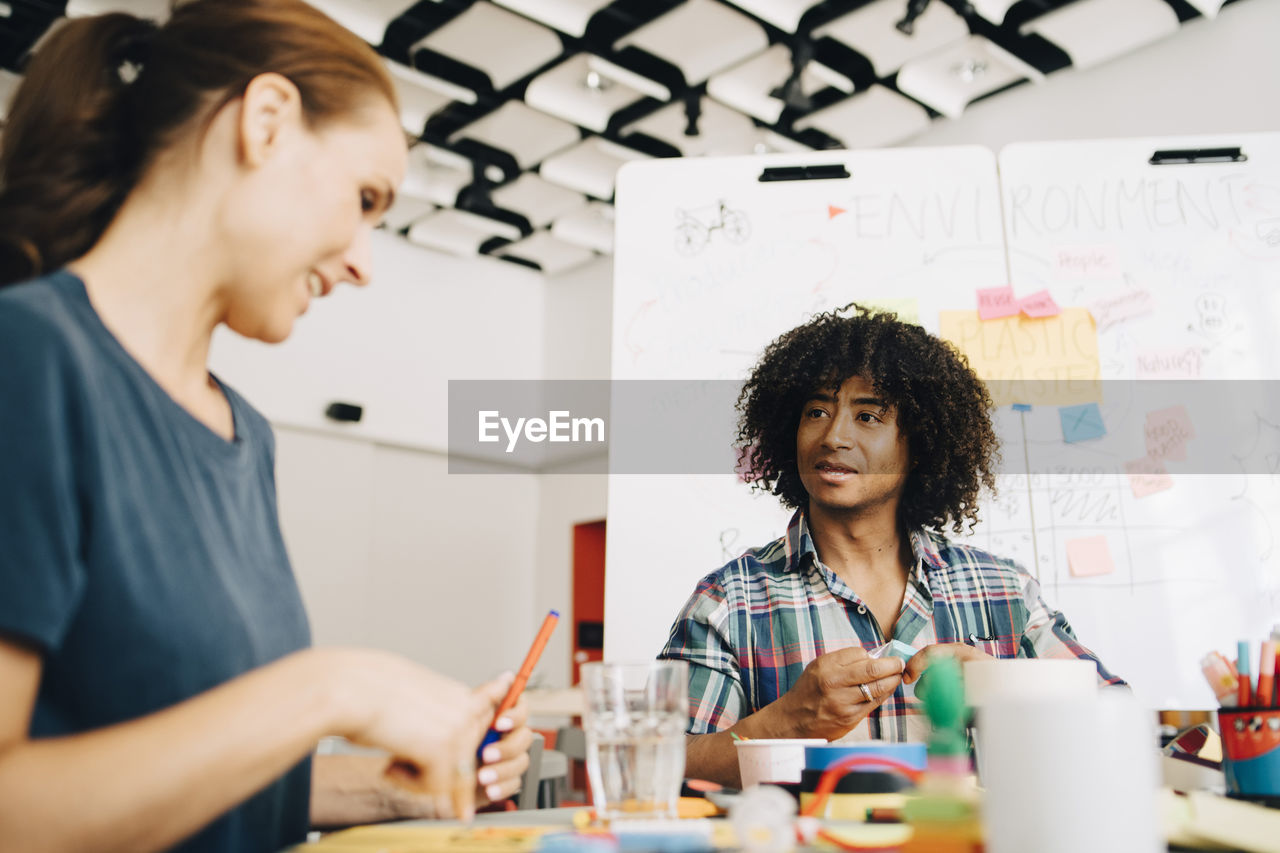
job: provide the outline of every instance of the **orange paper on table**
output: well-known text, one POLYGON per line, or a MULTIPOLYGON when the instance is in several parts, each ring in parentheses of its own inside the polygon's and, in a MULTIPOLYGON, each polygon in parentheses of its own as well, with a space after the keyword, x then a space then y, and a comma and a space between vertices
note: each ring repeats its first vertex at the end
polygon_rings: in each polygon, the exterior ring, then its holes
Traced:
POLYGON ((1018 403, 1037 405, 1063 406, 1102 401, 1097 335, 1092 316, 1084 308, 1065 308, 1056 316, 1033 320, 1022 315, 983 321, 977 311, 942 311, 939 315, 939 332, 941 337, 951 342, 967 357, 972 368, 986 383, 996 406, 1018 403))
POLYGON ((1113 574, 1115 567, 1106 535, 1070 539, 1066 544, 1070 574, 1075 577, 1091 577, 1113 574))

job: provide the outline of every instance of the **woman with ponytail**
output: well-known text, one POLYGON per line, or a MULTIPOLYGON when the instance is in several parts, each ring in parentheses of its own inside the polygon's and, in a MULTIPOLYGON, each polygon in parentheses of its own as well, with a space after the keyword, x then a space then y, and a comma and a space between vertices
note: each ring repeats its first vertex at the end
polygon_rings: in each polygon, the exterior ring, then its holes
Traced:
POLYGON ((267 342, 284 340, 309 303, 344 281, 361 287, 370 280, 369 235, 405 173, 406 149, 387 72, 370 47, 300 0, 198 0, 182 4, 161 27, 121 13, 65 22, 41 44, 12 103, 0 147, 0 669, 0 851, 273 851, 304 839, 307 827, 452 812, 468 816, 477 801, 510 796, 528 759, 523 705, 498 723, 508 735, 485 751, 478 775, 474 751, 509 682, 503 678, 472 690, 399 657, 374 651, 314 648, 276 519, 273 436, 264 418, 206 369, 210 338, 218 324, 267 342), (325 734, 381 748, 390 759, 308 755, 325 734))

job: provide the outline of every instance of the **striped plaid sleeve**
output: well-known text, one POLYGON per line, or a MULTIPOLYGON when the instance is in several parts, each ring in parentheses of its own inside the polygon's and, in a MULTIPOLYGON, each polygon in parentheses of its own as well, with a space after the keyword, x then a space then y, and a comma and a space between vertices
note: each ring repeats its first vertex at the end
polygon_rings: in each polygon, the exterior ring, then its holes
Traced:
POLYGON ((1027 623, 1022 637, 1018 657, 1029 657, 1069 659, 1073 658, 1091 661, 1097 668, 1100 685, 1126 685, 1123 680, 1109 672, 1098 658, 1087 648, 1080 644, 1065 616, 1061 612, 1050 608, 1043 599, 1040 585, 1037 580, 1024 571, 1018 570, 1023 582, 1024 604, 1027 610, 1027 623))
POLYGON ((689 664, 689 734, 704 734, 716 732, 731 726, 741 717, 746 703, 736 653, 728 635, 729 609, 724 590, 714 574, 702 581, 675 621, 667 643, 659 655, 659 659, 684 660, 689 664))

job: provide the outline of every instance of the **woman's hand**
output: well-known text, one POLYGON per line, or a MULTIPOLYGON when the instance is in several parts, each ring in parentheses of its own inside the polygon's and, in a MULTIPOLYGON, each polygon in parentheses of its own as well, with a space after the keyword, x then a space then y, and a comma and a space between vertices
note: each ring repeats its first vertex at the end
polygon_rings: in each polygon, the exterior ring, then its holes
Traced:
MULTIPOLYGON (((477 776, 478 786, 475 800, 480 807, 509 798, 520 789, 522 777, 529 765, 528 751, 533 741, 533 732, 527 727, 528 713, 527 704, 522 696, 514 707, 497 720, 494 728, 503 734, 501 739, 485 747, 481 756, 482 764, 477 776)), ((478 688, 476 692, 484 697, 496 709, 515 677, 508 673, 478 688)))
POLYGON ((387 772, 390 778, 431 801, 433 814, 470 818, 474 812, 476 776, 475 752, 490 722, 495 703, 490 700, 491 689, 472 690, 458 682, 435 673, 407 659, 389 653, 364 650, 331 650, 340 698, 346 710, 337 733, 356 743, 388 750, 394 758, 387 772))

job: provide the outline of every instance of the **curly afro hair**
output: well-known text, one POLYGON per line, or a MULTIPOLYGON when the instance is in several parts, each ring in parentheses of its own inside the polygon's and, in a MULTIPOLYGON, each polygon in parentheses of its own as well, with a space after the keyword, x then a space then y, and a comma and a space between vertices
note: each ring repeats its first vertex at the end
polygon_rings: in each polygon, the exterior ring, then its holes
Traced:
POLYGON ((993 405, 988 390, 956 348, 915 325, 899 321, 896 315, 852 304, 818 316, 771 342, 738 396, 738 442, 755 489, 772 492, 790 509, 807 508, 808 496, 799 476, 795 444, 803 405, 818 391, 837 387, 850 377, 862 377, 897 411, 897 424, 907 437, 910 466, 899 506, 899 518, 904 527, 943 530, 949 523, 956 534, 972 529, 978 519, 977 499, 984 486, 993 494, 1000 449, 989 415, 993 405))

